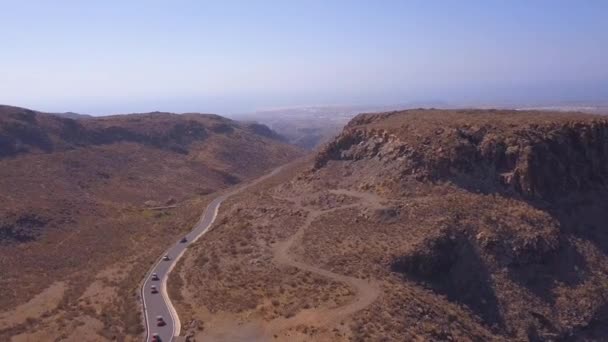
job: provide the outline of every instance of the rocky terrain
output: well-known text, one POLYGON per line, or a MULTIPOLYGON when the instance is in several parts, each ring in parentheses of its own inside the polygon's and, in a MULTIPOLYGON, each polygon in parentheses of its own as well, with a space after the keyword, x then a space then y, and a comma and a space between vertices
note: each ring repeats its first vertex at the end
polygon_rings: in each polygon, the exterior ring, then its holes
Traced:
POLYGON ((226 201, 212 231, 197 243, 180 263, 169 284, 185 329, 198 340, 221 340, 230 339, 304 341, 385 341, 603 341, 608 335, 608 200, 608 118, 586 114, 485 110, 414 110, 398 112, 360 115, 353 119, 339 136, 309 160, 300 161, 268 181, 226 201))
POLYGON ((45 341, 60 340, 83 341, 113 340, 128 341, 140 340, 143 329, 137 291, 146 271, 167 246, 189 231, 202 212, 212 193, 257 176, 300 155, 299 150, 282 142, 281 138, 265 126, 240 123, 216 115, 153 113, 101 117, 59 116, 16 107, 0 106, 0 337, 1 341, 45 341))

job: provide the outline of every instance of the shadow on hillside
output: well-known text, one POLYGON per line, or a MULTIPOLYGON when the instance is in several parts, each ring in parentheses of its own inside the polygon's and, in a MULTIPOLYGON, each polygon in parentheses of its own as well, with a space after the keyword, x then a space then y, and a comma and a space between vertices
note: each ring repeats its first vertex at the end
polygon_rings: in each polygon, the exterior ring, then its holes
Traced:
POLYGON ((33 147, 47 153, 53 151, 53 142, 47 133, 42 129, 36 126, 23 124, 19 122, 14 122, 4 125, 4 133, 0 132, 0 157, 11 156, 20 153, 27 152, 32 147, 33 147))
POLYGON ((452 238, 445 236, 429 242, 427 246, 420 248, 409 254, 396 259, 391 266, 392 271, 403 274, 406 278, 423 283, 437 293, 447 296, 448 300, 461 304, 467 307, 478 316, 489 326, 494 326, 502 327, 503 323, 489 271, 471 242, 463 234, 452 238))
POLYGON ((561 283, 571 287, 583 283, 586 278, 588 273, 586 260, 577 249, 575 245, 565 237, 560 243, 560 247, 537 262, 520 265, 514 265, 509 268, 509 275, 512 280, 525 287, 533 293, 547 302, 554 303, 553 289, 557 283, 561 283))
POLYGON ((608 304, 604 304, 594 313, 588 324, 577 327, 567 336, 556 339, 557 342, 577 341, 605 341, 608 335, 608 304))
POLYGON ((195 121, 181 122, 171 125, 163 132, 152 132, 138 131, 132 128, 116 126, 89 128, 86 127, 76 120, 66 119, 59 119, 63 125, 59 136, 66 141, 76 146, 99 145, 110 144, 120 142, 134 142, 161 149, 165 149, 182 154, 188 154, 187 146, 195 141, 204 141, 208 136, 207 129, 201 124, 195 121))
POLYGON ((524 264, 509 265, 509 274, 512 280, 524 286, 529 290, 547 302, 554 303, 553 289, 559 282, 570 287, 582 284, 589 275, 587 261, 573 242, 578 239, 585 240, 596 247, 604 256, 608 256, 608 192, 600 185, 598 190, 583 195, 573 194, 559 198, 553 198, 549 201, 534 199, 527 199, 512 189, 506 189, 494 183, 481 181, 477 186, 472 186, 473 182, 465 178, 452 179, 454 184, 469 192, 487 194, 495 194, 523 201, 531 206, 548 214, 559 223, 560 231, 560 245, 558 249, 544 255, 537 261, 524 264))
POLYGON ((529 200, 525 201, 538 209, 546 212, 559 222, 560 230, 560 248, 541 263, 534 265, 529 265, 522 268, 514 268, 512 274, 515 280, 523 284, 537 295, 551 302, 553 301, 551 292, 556 283, 561 283, 571 287, 582 284, 588 278, 590 266, 582 253, 573 242, 577 240, 583 241, 595 247, 604 257, 608 257, 608 205, 608 194, 602 189, 582 195, 575 194, 549 202, 542 202, 529 200))
POLYGON ((599 191, 581 198, 570 199, 555 205, 550 209, 551 214, 559 221, 563 232, 591 242, 606 255, 608 255, 608 192, 599 191))

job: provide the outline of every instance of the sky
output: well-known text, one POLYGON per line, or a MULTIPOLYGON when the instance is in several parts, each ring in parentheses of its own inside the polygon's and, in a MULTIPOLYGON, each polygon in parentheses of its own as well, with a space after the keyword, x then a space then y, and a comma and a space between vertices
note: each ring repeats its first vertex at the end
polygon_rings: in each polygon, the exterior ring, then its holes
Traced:
POLYGON ((479 0, 409 1, 373 0, 193 1, 118 0, 92 1, 0 1, 0 103, 56 112, 71 111, 95 115, 151 111, 236 113, 276 107, 319 105, 387 105, 434 101, 459 105, 552 104, 558 102, 608 102, 608 1, 479 0))

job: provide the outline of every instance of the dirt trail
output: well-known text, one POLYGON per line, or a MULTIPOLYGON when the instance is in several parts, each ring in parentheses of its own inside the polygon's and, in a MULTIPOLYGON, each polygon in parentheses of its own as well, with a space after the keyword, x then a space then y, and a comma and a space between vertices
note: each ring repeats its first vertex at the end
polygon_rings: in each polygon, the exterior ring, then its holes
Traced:
MULTIPOLYGON (((321 326, 336 323, 343 318, 363 309, 374 302, 381 292, 379 283, 373 280, 366 280, 339 274, 308 264, 295 260, 288 250, 297 242, 301 240, 306 230, 316 219, 325 214, 336 211, 350 208, 359 207, 362 203, 350 204, 324 210, 318 210, 306 208, 301 203, 301 198, 289 200, 301 209, 308 212, 306 220, 293 236, 276 246, 274 253, 274 262, 279 265, 284 265, 294 267, 326 277, 335 281, 345 283, 355 290, 355 298, 347 304, 336 308, 312 309, 304 310, 293 317, 285 319, 280 319, 273 321, 271 330, 276 332, 299 325, 310 325, 321 326)), ((337 194, 342 194, 358 198, 370 207, 380 207, 382 199, 372 194, 358 192, 347 190, 336 190, 331 192, 337 194)))
POLYGON ((390 202, 390 201, 379 196, 375 194, 371 193, 345 189, 337 189, 328 191, 333 194, 340 195, 344 195, 354 197, 364 201, 369 207, 378 208, 383 208, 382 202, 390 202))

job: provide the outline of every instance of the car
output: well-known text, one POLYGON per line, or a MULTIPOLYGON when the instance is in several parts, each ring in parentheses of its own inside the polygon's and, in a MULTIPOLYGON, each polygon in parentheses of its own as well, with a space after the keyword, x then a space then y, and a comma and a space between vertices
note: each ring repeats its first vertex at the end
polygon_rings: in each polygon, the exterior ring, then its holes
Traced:
POLYGON ((180 241, 182 243, 186 243, 188 241, 187 237, 183 237, 180 241))
POLYGON ((152 336, 152 342, 162 342, 162 341, 158 333, 154 333, 152 336))
POLYGON ((158 281, 159 279, 159 278, 157 274, 158 273, 152 273, 152 275, 151 279, 154 281, 158 281))
POLYGON ((171 259, 170 258, 168 255, 165 255, 163 258, 163 260, 167 261, 171 259))
POLYGON ((156 325, 158 326, 162 326, 166 325, 166 323, 163 318, 162 316, 157 316, 156 325))
POLYGON ((152 285, 151 288, 151 293, 154 294, 158 293, 158 290, 156 286, 154 285, 152 285))

